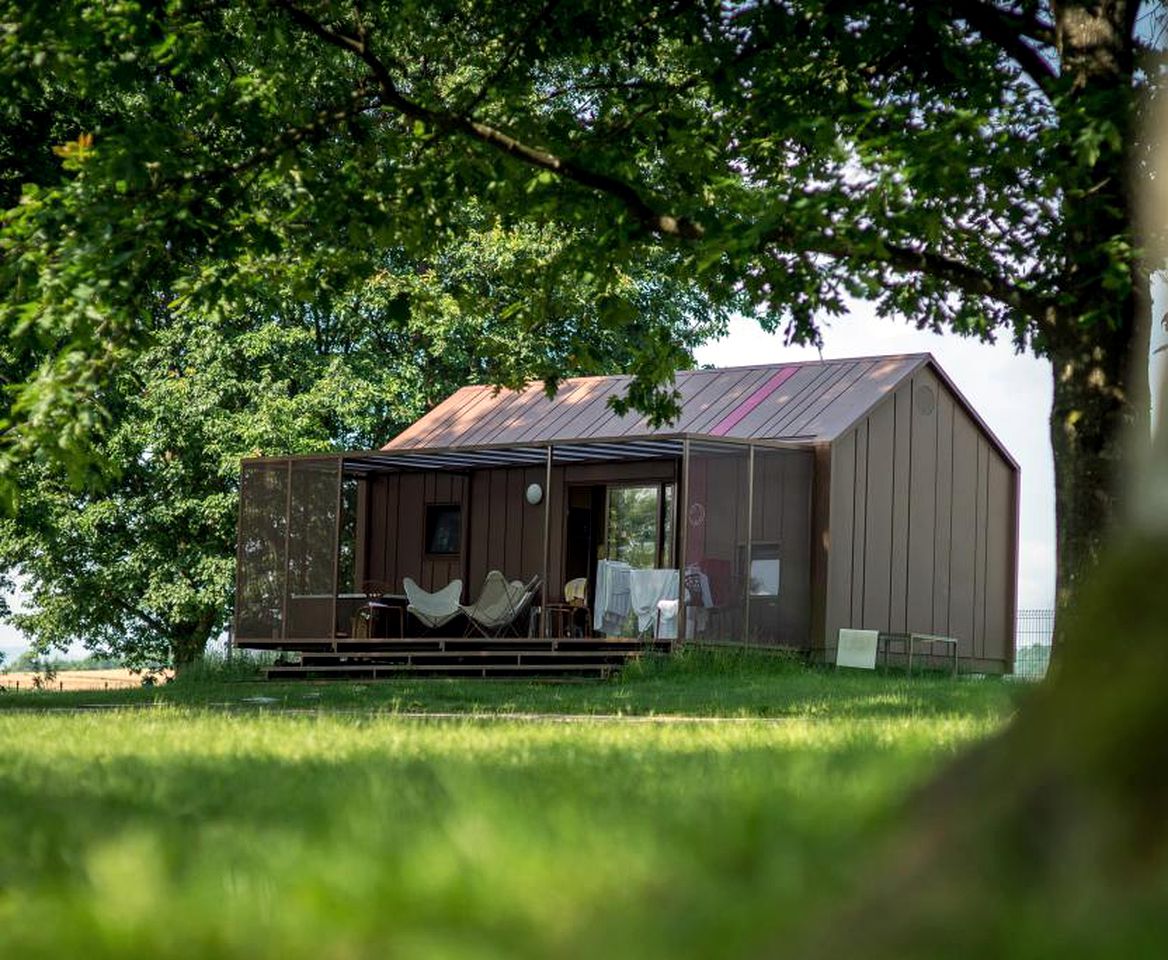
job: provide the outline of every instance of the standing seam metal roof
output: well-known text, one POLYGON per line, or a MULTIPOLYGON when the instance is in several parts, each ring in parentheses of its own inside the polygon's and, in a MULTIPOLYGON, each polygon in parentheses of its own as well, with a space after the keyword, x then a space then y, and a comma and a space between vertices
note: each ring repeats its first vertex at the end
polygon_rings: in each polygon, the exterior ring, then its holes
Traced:
POLYGON ((647 437, 659 434, 699 433, 743 439, 831 441, 920 367, 931 363, 947 384, 952 385, 929 354, 902 355, 684 371, 675 376, 683 407, 677 422, 654 430, 640 415, 618 416, 607 404, 608 397, 625 392, 631 376, 573 378, 561 382, 556 397, 549 399, 538 381, 521 391, 497 391, 488 385, 461 388, 387 444, 385 450, 575 441, 596 437, 647 437))

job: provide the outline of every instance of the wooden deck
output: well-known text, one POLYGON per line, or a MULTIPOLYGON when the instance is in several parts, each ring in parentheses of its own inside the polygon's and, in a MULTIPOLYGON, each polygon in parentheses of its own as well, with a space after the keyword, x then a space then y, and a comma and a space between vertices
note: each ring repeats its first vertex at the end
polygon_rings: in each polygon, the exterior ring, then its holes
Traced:
POLYGON ((553 678, 605 679, 646 652, 670 652, 671 640, 647 641, 629 638, 436 638, 249 641, 238 646, 254 649, 280 650, 288 660, 267 669, 268 680, 370 680, 406 677, 553 678))

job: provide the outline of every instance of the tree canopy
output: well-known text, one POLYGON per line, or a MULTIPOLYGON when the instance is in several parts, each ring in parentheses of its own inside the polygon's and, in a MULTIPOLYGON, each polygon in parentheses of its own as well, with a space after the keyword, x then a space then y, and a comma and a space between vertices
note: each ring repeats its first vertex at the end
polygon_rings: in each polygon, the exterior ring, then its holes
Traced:
MULTIPOLYGON (((228 624, 241 456, 377 447, 454 389, 502 370, 522 382, 547 363, 564 375, 581 371, 573 339, 563 328, 585 324, 592 307, 580 290, 550 288, 554 321, 536 335, 510 317, 483 310, 483 289, 506 290, 556 254, 557 241, 528 230, 477 229, 471 225, 425 269, 387 263, 357 293, 335 290, 329 300, 297 301, 297 271, 285 270, 282 296, 265 310, 248 309, 230 318, 183 312, 157 317, 149 341, 105 383, 101 399, 111 421, 92 447, 105 472, 99 489, 77 489, 54 461, 25 462, 13 473, 21 491, 12 517, 0 518, 0 569, 19 571, 28 601, 20 614, 0 609, 0 616, 30 636, 40 650, 79 643, 130 662, 192 662, 228 624)), ((646 298, 646 314, 682 325, 688 320, 683 297, 653 306, 653 292, 630 275, 623 295, 646 298)), ((588 346, 588 368, 619 369, 629 358, 623 345, 597 337, 588 346)), ((707 321, 693 317, 695 330, 707 321)))
MULTIPOLYGON (((1130 378, 1142 291, 1132 232, 1131 177, 1146 159, 1137 134, 1141 97, 1161 81, 1158 5, 972 0, 922 3, 829 1, 644 4, 632 2, 371 2, 174 0, 168 3, 7 3, 0 73, 18 101, 40 108, 9 121, 9 142, 27 128, 54 133, 62 174, 26 188, 3 224, 4 317, 11 331, 4 454, 9 462, 45 453, 73 466, 87 462, 86 441, 107 416, 103 386, 156 324, 157 308, 212 317, 272 309, 290 281, 311 301, 366 285, 389 259, 430 266, 464 228, 467 202, 505 232, 520 224, 557 239, 556 254, 510 289, 480 292, 533 343, 568 342, 581 369, 591 369, 594 343, 627 343, 636 380, 627 401, 661 421, 672 413, 671 372, 687 361, 686 326, 660 321, 620 289, 635 265, 653 262, 653 285, 669 285, 717 319, 736 309, 801 340, 818 338, 817 318, 846 310, 851 296, 870 297, 882 313, 988 338, 1004 333, 1050 357, 1056 373, 1052 431, 1058 479, 1059 579, 1066 588, 1092 559, 1115 508, 1122 427, 1146 414, 1146 388, 1130 378), (584 293, 592 308, 583 326, 560 325, 543 292, 565 284, 584 293), (69 131, 52 112, 55 102, 81 106, 69 131)), ((521 371, 557 380, 560 356, 515 368, 509 335, 492 352, 487 378, 513 384, 521 371)))

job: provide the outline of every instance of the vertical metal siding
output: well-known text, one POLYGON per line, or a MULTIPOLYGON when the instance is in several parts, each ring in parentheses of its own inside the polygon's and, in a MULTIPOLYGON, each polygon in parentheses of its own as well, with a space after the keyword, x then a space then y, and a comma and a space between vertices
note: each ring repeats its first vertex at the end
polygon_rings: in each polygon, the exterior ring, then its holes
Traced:
POLYGON ((974 656, 984 659, 986 646, 986 582, 987 532, 991 522, 988 513, 988 503, 989 447, 984 438, 979 436, 976 505, 977 528, 974 549, 974 656))
POLYGON ((934 632, 958 637, 960 654, 980 669, 1007 668, 1012 654, 1016 506, 1014 470, 939 380, 923 369, 831 446, 824 647, 830 656, 839 627, 850 626, 894 632, 934 632), (918 396, 926 387, 934 392, 935 404, 929 404, 927 395, 918 396))
POLYGON ((857 430, 852 430, 831 445, 827 458, 830 464, 828 480, 827 552, 826 563, 826 592, 824 600, 825 650, 835 651, 839 628, 851 626, 852 589, 855 491, 856 483, 856 454, 857 430))
POLYGON ((1011 552, 1012 530, 1014 518, 1012 504, 1012 470, 995 454, 991 452, 987 498, 986 591, 986 629, 984 657, 996 659, 1008 659, 1012 652, 1013 620, 1012 583, 1015 573, 1011 552))
POLYGON ((893 497, 895 404, 889 399, 880 404, 868 419, 868 457, 865 478, 866 492, 865 541, 861 555, 863 559, 863 598, 860 628, 890 630, 890 609, 893 497))
POLYGON ((890 562, 889 621, 891 631, 902 632, 906 631, 908 586, 908 546, 912 506, 909 495, 909 478, 914 466, 912 456, 911 431, 912 386, 910 380, 897 389, 892 398, 895 413, 894 428, 892 483, 892 537, 890 562))
POLYGON ((830 526, 832 453, 830 445, 816 446, 814 453, 811 505, 811 641, 813 650, 823 650, 825 657, 829 646, 834 643, 828 635, 830 554, 829 549, 831 538, 830 526))
POLYGON ((850 623, 859 627, 863 624, 865 573, 864 558, 865 554, 867 502, 869 429, 865 421, 856 428, 854 476, 852 484, 853 508, 853 538, 849 545, 852 567, 850 582, 851 586, 850 623))
POLYGON ((954 429, 955 403, 947 391, 939 390, 937 394, 936 518, 934 561, 933 631, 948 636, 951 631, 950 615, 952 542, 953 534, 953 503, 954 429))
POLYGON ((978 524, 977 511, 977 468, 978 436, 973 424, 957 410, 953 427, 952 528, 950 579, 950 598, 949 633, 959 639, 959 654, 966 657, 974 656, 975 550, 978 524))
POLYGON ((935 378, 923 370, 913 378, 911 413, 911 467, 909 474, 908 548, 906 594, 906 630, 930 633, 941 632, 934 621, 934 592, 938 481, 937 436, 939 412, 936 406, 937 386, 935 378), (934 408, 927 413, 918 408, 917 399, 926 388, 933 392, 934 408))

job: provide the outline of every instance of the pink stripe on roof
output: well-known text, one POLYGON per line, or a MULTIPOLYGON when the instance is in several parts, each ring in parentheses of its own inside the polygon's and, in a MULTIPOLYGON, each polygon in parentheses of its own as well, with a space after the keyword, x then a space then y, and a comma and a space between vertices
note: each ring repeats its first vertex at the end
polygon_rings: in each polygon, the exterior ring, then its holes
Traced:
POLYGON ((778 389, 781 385, 795 373, 797 368, 793 366, 787 366, 782 368, 749 396, 746 400, 720 421, 710 431, 712 436, 724 436, 778 389))

